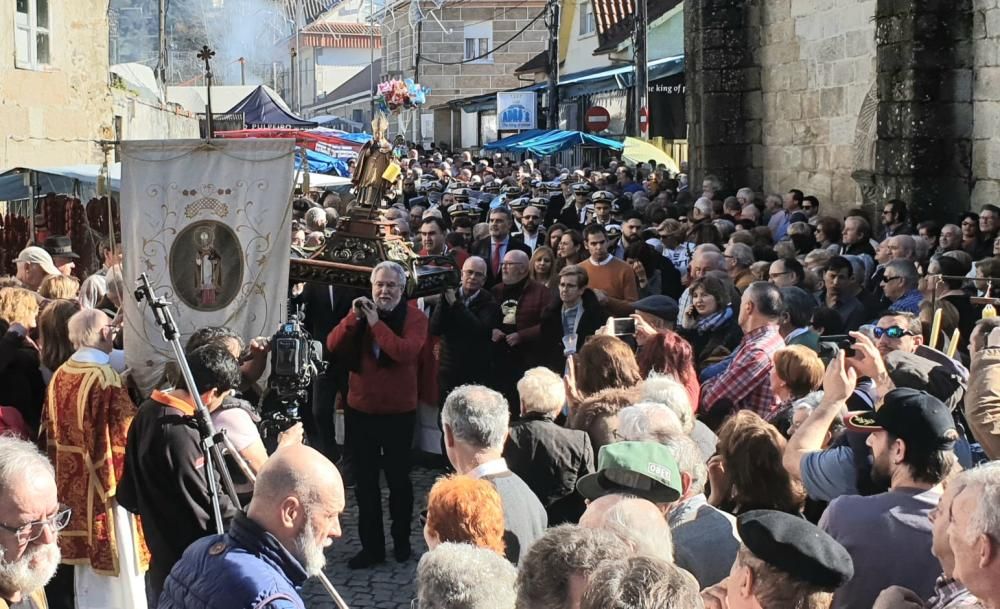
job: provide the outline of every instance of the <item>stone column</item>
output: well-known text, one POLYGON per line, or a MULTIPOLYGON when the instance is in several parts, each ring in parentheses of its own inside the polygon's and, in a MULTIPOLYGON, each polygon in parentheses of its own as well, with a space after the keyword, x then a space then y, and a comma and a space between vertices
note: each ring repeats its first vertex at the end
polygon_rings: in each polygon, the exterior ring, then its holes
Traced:
POLYGON ((876 12, 877 71, 877 131, 874 184, 882 199, 899 198, 907 202, 918 217, 951 221, 960 210, 968 209, 972 187, 972 159, 973 13, 971 0, 878 0, 876 12))
POLYGON ((759 45, 759 0, 686 0, 685 5, 685 73, 686 77, 690 182, 692 193, 700 192, 701 182, 706 175, 715 175, 723 181, 727 191, 733 191, 745 185, 758 189, 762 186, 762 168, 753 161, 753 147, 760 144, 761 134, 760 107, 760 68, 756 65, 754 49, 759 45))

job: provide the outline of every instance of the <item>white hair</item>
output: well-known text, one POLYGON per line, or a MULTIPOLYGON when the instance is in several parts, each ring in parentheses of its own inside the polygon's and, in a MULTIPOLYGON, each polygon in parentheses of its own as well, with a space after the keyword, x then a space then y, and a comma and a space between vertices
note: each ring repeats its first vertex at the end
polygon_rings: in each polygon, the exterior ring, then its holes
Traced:
POLYGON ((710 216, 712 211, 712 201, 706 197, 699 197, 694 204, 694 208, 698 210, 704 216, 710 216))
POLYGON ((398 263, 391 261, 382 261, 373 268, 370 279, 373 284, 376 276, 379 271, 387 271, 393 273, 401 286, 405 286, 407 278, 405 269, 398 263))
POLYGON ((618 434, 626 441, 652 441, 659 442, 660 438, 675 434, 684 434, 682 423, 674 410, 663 404, 655 402, 641 402, 622 409, 618 415, 618 434))
POLYGON ((95 308, 98 303, 102 300, 108 291, 107 279, 101 275, 95 274, 86 278, 81 285, 77 299, 80 305, 84 309, 95 308))
POLYGON ((10 435, 0 435, 0 494, 7 496, 11 495, 15 486, 29 476, 33 477, 41 472, 55 478, 54 468, 46 455, 39 451, 35 444, 10 435))
POLYGON ((304 220, 311 231, 321 231, 327 224, 327 218, 325 209, 318 207, 313 207, 305 212, 304 220))
POLYGON ((522 407, 525 412, 535 412, 547 414, 553 414, 561 410, 565 402, 565 386, 561 377, 545 367, 537 367, 527 370, 517 384, 517 390, 521 400, 522 407))
POLYGON ((754 197, 754 192, 752 188, 746 187, 742 187, 737 191, 736 196, 738 198, 745 198, 748 200, 752 200, 754 197))
POLYGON ((78 311, 71 316, 68 321, 68 338, 76 349, 83 347, 99 347, 101 339, 101 331, 107 324, 110 318, 102 310, 90 308, 78 311))
POLYGON ((651 373, 647 379, 640 386, 640 396, 643 401, 653 402, 667 406, 676 414, 684 433, 690 433, 694 425, 693 413, 690 396, 685 386, 671 376, 655 373, 651 373))
POLYGON ((974 490, 978 492, 973 510, 969 517, 968 526, 964 533, 966 541, 971 541, 981 535, 988 535, 994 544, 1000 544, 1000 479, 1000 462, 993 461, 960 473, 952 483, 960 485, 955 495, 962 492, 974 490))
POLYGON ((507 560, 490 550, 460 543, 444 543, 423 555, 418 564, 416 576, 417 598, 421 609, 513 609, 516 601, 516 570, 507 560))
POLYGON ((480 385, 464 385, 455 389, 447 396, 442 411, 442 423, 450 428, 456 440, 481 450, 490 449, 502 449, 507 435, 510 414, 507 400, 498 392, 480 385))
POLYGON ((636 555, 656 557, 672 564, 674 563, 672 534, 668 523, 653 503, 645 499, 637 498, 625 498, 618 502, 605 513, 601 526, 625 541, 633 548, 636 555))

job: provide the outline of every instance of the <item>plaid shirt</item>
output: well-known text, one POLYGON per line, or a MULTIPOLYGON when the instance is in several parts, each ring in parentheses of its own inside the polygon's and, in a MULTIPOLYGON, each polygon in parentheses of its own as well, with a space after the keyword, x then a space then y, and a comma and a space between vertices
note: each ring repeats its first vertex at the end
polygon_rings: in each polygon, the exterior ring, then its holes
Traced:
POLYGON ((773 354, 785 345, 776 325, 766 325, 752 331, 744 336, 727 369, 702 387, 701 400, 701 412, 708 412, 718 400, 725 399, 731 402, 735 408, 751 410, 766 420, 774 413, 779 403, 772 390, 769 376, 773 365, 772 358, 773 354))
POLYGON ((955 580, 941 575, 936 581, 933 594, 927 601, 926 609, 982 608, 982 605, 978 599, 971 594, 965 586, 955 580))

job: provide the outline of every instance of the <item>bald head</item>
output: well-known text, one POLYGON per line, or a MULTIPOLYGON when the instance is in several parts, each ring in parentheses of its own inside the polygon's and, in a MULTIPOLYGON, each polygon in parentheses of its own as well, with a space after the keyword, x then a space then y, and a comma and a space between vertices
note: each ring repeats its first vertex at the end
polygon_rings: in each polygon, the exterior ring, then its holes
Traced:
POLYGON ((339 516, 345 507, 345 492, 341 477, 335 466, 324 456, 313 448, 300 444, 279 448, 263 465, 256 480, 253 497, 247 511, 247 516, 277 538, 287 550, 300 561, 308 573, 315 574, 321 571, 325 561, 323 549, 341 535, 339 516))
POLYGON ((529 258, 527 254, 519 250, 511 250, 506 253, 503 259, 504 267, 502 270, 502 282, 509 285, 518 283, 526 277, 528 273, 528 266, 529 258))

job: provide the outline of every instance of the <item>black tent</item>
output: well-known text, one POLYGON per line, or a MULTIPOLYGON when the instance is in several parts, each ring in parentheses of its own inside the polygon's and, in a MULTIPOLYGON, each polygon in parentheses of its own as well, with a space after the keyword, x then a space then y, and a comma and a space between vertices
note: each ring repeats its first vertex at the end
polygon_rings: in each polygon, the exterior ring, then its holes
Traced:
POLYGON ((317 123, 302 119, 284 110, 261 84, 235 106, 228 110, 227 114, 243 113, 245 121, 245 128, 250 129, 275 128, 311 128, 318 127, 317 123))

